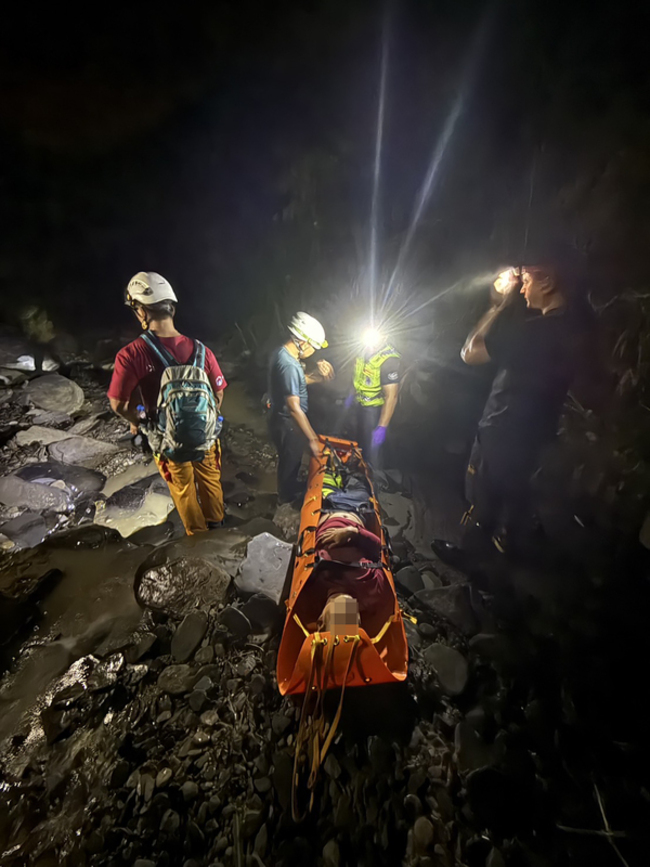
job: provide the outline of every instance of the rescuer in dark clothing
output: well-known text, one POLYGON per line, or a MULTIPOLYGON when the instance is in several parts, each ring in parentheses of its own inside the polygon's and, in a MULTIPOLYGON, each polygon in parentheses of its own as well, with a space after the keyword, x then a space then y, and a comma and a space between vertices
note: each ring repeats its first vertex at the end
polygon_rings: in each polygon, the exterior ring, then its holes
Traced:
MULTIPOLYGON (((502 274, 494 285, 502 299, 488 311, 469 335, 461 353, 464 363, 475 365, 496 361, 497 371, 478 428, 467 471, 467 495, 470 503, 469 526, 479 530, 479 537, 491 539, 500 551, 525 549, 533 531, 533 511, 530 499, 530 479, 538 466, 542 448, 556 436, 559 418, 574 372, 574 336, 566 301, 552 268, 530 267, 521 269, 521 277, 512 270, 505 282, 502 274), (518 292, 524 295, 528 309, 523 316, 517 311, 518 292)), ((462 552, 448 543, 436 540, 431 544, 436 554, 449 562, 462 560, 462 552)), ((466 534, 463 549, 471 538, 477 538, 476 532, 466 534)))

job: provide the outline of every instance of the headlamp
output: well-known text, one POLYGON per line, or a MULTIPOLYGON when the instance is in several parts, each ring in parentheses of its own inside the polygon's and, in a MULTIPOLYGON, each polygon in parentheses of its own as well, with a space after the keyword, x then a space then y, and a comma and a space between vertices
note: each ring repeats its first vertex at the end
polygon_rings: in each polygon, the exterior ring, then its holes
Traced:
POLYGON ((362 335, 362 342, 365 349, 371 350, 380 348, 385 341, 384 337, 378 329, 373 327, 367 327, 362 335))
POLYGON ((511 267, 506 269, 499 274, 494 282, 494 287, 496 292, 502 295, 508 294, 516 284, 520 278, 519 275, 519 269, 511 267))

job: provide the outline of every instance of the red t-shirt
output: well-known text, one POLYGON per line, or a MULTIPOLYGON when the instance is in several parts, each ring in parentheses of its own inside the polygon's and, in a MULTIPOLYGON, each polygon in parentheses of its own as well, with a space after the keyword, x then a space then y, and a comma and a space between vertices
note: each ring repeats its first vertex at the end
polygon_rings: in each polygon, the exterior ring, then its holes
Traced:
MULTIPOLYGON (((148 416, 153 415, 156 408, 161 378, 164 368, 161 361, 157 358, 142 339, 138 338, 120 350, 116 356, 114 370, 107 395, 111 399, 131 402, 137 388, 140 394, 135 395, 143 404, 148 416)), ((188 364, 194 353, 195 345, 193 339, 180 335, 175 337, 159 338, 164 346, 180 364, 188 364)), ((206 347, 205 360, 205 370, 215 393, 226 388, 227 384, 214 354, 210 349, 206 347)))

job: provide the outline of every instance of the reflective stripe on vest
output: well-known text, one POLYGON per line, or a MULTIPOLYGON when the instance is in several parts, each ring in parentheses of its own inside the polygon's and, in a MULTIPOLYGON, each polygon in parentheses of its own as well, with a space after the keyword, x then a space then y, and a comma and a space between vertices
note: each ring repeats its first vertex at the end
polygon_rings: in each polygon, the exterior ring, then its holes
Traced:
POLYGON ((357 402, 364 406, 380 406, 384 404, 380 373, 382 364, 389 358, 400 358, 400 354, 391 346, 387 346, 367 360, 360 356, 356 360, 354 387, 357 402))

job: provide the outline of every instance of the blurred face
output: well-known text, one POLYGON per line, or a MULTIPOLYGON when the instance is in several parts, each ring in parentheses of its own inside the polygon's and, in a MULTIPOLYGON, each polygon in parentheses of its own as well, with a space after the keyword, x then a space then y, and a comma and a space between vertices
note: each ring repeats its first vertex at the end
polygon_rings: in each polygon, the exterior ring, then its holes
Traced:
POLYGON ((359 609, 358 602, 351 596, 340 594, 329 599, 319 619, 319 628, 323 631, 335 634, 346 635, 358 634, 359 624, 359 609))
POLYGON ((305 341, 301 341, 299 345, 301 358, 308 358, 314 354, 315 350, 313 346, 305 341))

